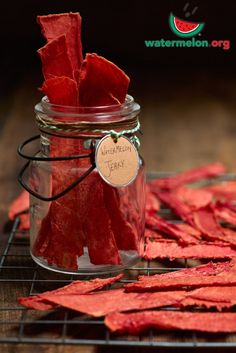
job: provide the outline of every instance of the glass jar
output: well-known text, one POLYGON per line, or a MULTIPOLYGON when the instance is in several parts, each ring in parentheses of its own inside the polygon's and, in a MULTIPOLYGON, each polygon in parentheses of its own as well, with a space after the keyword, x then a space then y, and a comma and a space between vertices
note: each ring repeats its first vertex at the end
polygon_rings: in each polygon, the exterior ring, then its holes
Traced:
POLYGON ((144 162, 139 155, 139 168, 137 176, 129 185, 120 187, 111 186, 102 179, 94 164, 94 151, 99 141, 111 130, 124 133, 135 145, 137 138, 132 130, 137 125, 140 108, 131 96, 127 96, 124 105, 100 107, 68 107, 50 104, 45 96, 35 108, 36 118, 41 133, 40 138, 41 148, 30 165, 29 182, 31 190, 30 203, 31 226, 30 231, 31 255, 35 262, 45 268, 55 271, 70 274, 91 275, 118 272, 135 264, 139 259, 144 247, 145 181, 144 162))

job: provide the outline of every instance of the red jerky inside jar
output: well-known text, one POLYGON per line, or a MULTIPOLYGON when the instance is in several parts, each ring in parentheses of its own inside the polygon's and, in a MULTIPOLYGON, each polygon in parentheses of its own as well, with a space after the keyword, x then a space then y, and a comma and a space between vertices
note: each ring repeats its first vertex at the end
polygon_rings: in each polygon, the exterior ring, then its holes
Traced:
MULTIPOLYGON (((139 156, 140 164, 138 174, 134 181, 127 186, 117 188, 110 185, 101 178, 96 168, 76 186, 62 196, 52 201, 44 201, 31 195, 31 253, 34 260, 42 266, 59 272, 85 274, 95 274, 119 271, 132 265, 137 262, 143 250, 144 218, 145 195, 144 190, 144 181, 145 177, 143 160, 139 156)), ((104 131, 114 130, 119 131, 132 130, 137 124, 137 117, 140 109, 131 96, 127 96, 124 104, 102 107, 68 107, 50 104, 45 97, 36 107, 36 119, 41 131, 41 150, 36 156, 41 157, 58 157, 62 156, 89 155, 93 150, 92 145, 99 142, 101 138, 105 135, 104 131)), ((83 158, 58 161, 35 161, 31 164, 30 175, 30 185, 33 190, 44 197, 51 197, 61 192, 90 169, 94 158, 83 158)), ((134 136, 131 134, 127 136, 133 141, 134 136)))

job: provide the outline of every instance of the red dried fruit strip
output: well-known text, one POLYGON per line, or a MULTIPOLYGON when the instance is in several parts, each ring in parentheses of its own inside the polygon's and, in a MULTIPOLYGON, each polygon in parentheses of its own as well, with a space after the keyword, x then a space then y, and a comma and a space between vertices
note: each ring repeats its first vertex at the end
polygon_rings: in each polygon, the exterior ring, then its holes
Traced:
POLYGON ((213 241, 221 241, 226 242, 232 246, 236 246, 236 238, 234 234, 234 232, 229 234, 229 232, 219 225, 216 220, 215 217, 214 213, 211 207, 208 206, 201 209, 197 210, 193 213, 193 219, 196 226, 202 233, 205 238, 210 240, 213 241))
POLYGON ((180 307, 184 308, 189 307, 203 307, 208 309, 215 308, 219 311, 221 311, 224 309, 228 309, 232 307, 233 306, 231 303, 227 302, 222 302, 216 301, 218 302, 213 301, 200 299, 188 297, 187 297, 183 299, 180 304, 180 307))
POLYGON ((210 186, 207 186, 205 189, 209 192, 210 192, 215 196, 221 198, 223 198, 229 200, 236 200, 236 181, 226 181, 224 182, 210 186))
POLYGON ((56 14, 44 16, 38 16, 37 20, 40 25, 42 29, 42 34, 44 35, 48 42, 53 40, 57 38, 62 35, 66 35, 66 44, 68 49, 68 53, 73 70, 74 72, 80 68, 83 59, 82 56, 81 31, 81 17, 79 13, 65 13, 63 14, 56 14))
POLYGON ((164 290, 175 289, 179 289, 188 286, 195 288, 201 287, 212 286, 219 286, 236 285, 236 274, 230 274, 211 276, 203 276, 202 278, 198 277, 187 277, 183 276, 183 277, 164 279, 166 280, 156 278, 155 280, 149 281, 151 280, 146 281, 146 280, 134 283, 129 284, 125 286, 126 291, 142 292, 149 291, 164 290))
POLYGON ((44 94, 46 94, 50 102, 50 103, 60 105, 72 106, 76 106, 78 103, 78 94, 77 85, 75 81, 67 77, 54 77, 56 78, 51 78, 46 80, 43 85, 41 89, 42 90, 44 94))
POLYGON ((42 63, 43 69, 43 73, 45 80, 52 78, 56 76, 61 77, 65 76, 66 77, 73 79, 73 72, 70 60, 69 59, 66 43, 66 37, 63 35, 46 44, 46 45, 38 50, 42 63))
POLYGON ((18 230, 22 231, 26 231, 30 229, 30 217, 29 213, 24 213, 19 215, 20 220, 20 224, 19 225, 18 230))
POLYGON ((236 212, 227 206, 226 204, 219 201, 218 201, 214 204, 213 209, 215 217, 219 220, 222 220, 233 225, 236 225, 236 212))
POLYGON ((182 186, 173 191, 175 195, 180 201, 184 203, 188 206, 193 210, 201 208, 206 206, 211 203, 212 199, 212 194, 206 190, 202 189, 198 189, 188 188, 184 186, 182 186))
POLYGON ((137 334, 150 328, 155 328, 159 330, 191 330, 205 332, 236 332, 236 313, 216 313, 188 312, 166 311, 144 311, 142 312, 121 314, 123 313, 112 313, 105 317, 105 325, 113 332, 137 334))
POLYGON ((160 241, 158 239, 152 242, 148 242, 146 249, 144 253, 144 258, 148 260, 157 259, 163 259, 167 258, 171 260, 178 259, 222 259, 236 257, 236 250, 232 249, 230 246, 225 243, 224 244, 211 243, 203 242, 195 245, 195 244, 184 246, 179 245, 177 242, 172 241, 172 243, 160 241))
POLYGON ((90 175, 89 178, 93 178, 93 187, 90 194, 86 208, 87 210, 87 218, 85 223, 83 227, 88 248, 90 260, 93 264, 112 264, 116 265, 121 264, 121 260, 119 254, 115 238, 112 228, 110 219, 107 208, 105 207, 104 198, 104 182, 101 178, 98 173, 94 173, 91 177, 90 175))
POLYGON ((187 233, 193 236, 198 239, 201 239, 202 238, 201 233, 199 230, 193 227, 188 224, 184 223, 178 223, 178 228, 187 233))
POLYGON ((156 215, 150 215, 146 217, 146 225, 151 228, 158 231, 163 232, 172 237, 173 237, 183 244, 197 244, 199 241, 196 237, 186 232, 180 228, 179 229, 178 224, 176 224, 170 223, 156 215))
POLYGON ((215 163, 192 169, 189 170, 179 174, 172 177, 165 178, 154 180, 156 181, 151 182, 152 188, 153 190, 160 189, 172 189, 176 188, 181 185, 193 182, 204 179, 215 177, 225 173, 226 169, 224 165, 220 163, 215 163))
POLYGON ((210 287, 200 288, 192 291, 187 295, 193 298, 195 298, 213 301, 226 302, 232 302, 236 304, 236 286, 228 286, 224 287, 210 287))
POLYGON ((183 220, 190 224, 191 225, 193 225, 192 216, 191 212, 192 212, 191 208, 187 205, 180 201, 179 199, 174 193, 170 192, 155 192, 155 195, 165 204, 173 210, 173 212, 177 215, 183 220))
POLYGON ((58 296, 48 295, 47 299, 55 304, 96 317, 104 316, 110 313, 117 311, 142 310, 149 308, 160 307, 170 305, 178 305, 187 292, 183 291, 164 292, 154 293, 127 293, 122 289, 111 290, 93 293, 85 295, 62 295, 58 296))
POLYGON ((147 214, 154 214, 158 212, 160 208, 160 203, 157 197, 152 193, 150 188, 148 184, 146 184, 146 207, 145 209, 147 214))
POLYGON ((85 60, 83 61, 80 73, 79 86, 79 100, 80 106, 99 106, 110 105, 114 104, 114 98, 122 104, 125 100, 129 84, 129 79, 127 75, 119 68, 116 65, 102 57, 95 54, 87 54, 85 60))
POLYGON ((165 236, 167 235, 162 234, 162 233, 152 229, 146 228, 145 229, 145 238, 152 239, 157 239, 159 241, 168 242, 166 243, 171 242, 172 244, 173 240, 174 239, 170 239, 165 236))
MULTIPOLYGON (((82 220, 83 214, 80 207, 85 207, 85 203, 80 202, 81 195, 80 190, 83 181, 81 184, 57 200, 51 202, 48 213, 43 220, 39 231, 33 245, 33 255, 43 257, 48 263, 62 268, 66 268, 74 270, 78 270, 78 256, 83 255, 84 235, 82 228, 82 220)), ((52 162, 52 194, 54 195, 77 179, 78 175, 71 171, 77 171, 78 161, 73 160, 71 161, 52 162)), ((77 142, 72 143, 70 140, 53 137, 53 141, 50 156, 61 156, 75 154, 82 148, 77 142)))
POLYGON ((75 281, 70 284, 58 289, 52 291, 48 291, 40 294, 36 296, 24 297, 18 298, 18 302, 22 305, 26 307, 31 309, 42 310, 48 310, 57 307, 57 304, 50 302, 46 299, 48 295, 55 296, 53 297, 59 296, 65 294, 76 294, 76 295, 88 293, 98 289, 100 289, 107 285, 111 284, 117 281, 122 278, 122 274, 114 277, 103 279, 98 278, 88 281, 75 281))
POLYGON ((229 200, 231 201, 221 200, 217 200, 217 204, 218 203, 223 207, 227 208, 233 211, 234 212, 236 212, 236 205, 233 201, 229 200))
POLYGON ((174 278, 186 276, 188 277, 205 276, 210 276, 216 275, 223 272, 224 271, 230 271, 231 268, 235 266, 235 262, 233 261, 226 261, 222 262, 210 262, 206 264, 201 265, 189 268, 183 268, 185 269, 169 272, 162 274, 158 274, 150 276, 139 276, 140 281, 141 280, 154 280, 157 278, 165 278, 163 279, 170 278, 174 278))
POLYGON ((126 221, 123 214, 122 215, 120 200, 120 196, 117 189, 105 183, 103 183, 104 200, 105 206, 109 215, 111 223, 111 228, 114 234, 116 244, 119 250, 138 250, 138 246, 139 242, 131 225, 128 221, 126 221))
POLYGON ((29 210, 29 193, 26 191, 22 191, 19 196, 14 200, 10 206, 8 213, 8 216, 10 220, 14 220, 18 215, 29 210))

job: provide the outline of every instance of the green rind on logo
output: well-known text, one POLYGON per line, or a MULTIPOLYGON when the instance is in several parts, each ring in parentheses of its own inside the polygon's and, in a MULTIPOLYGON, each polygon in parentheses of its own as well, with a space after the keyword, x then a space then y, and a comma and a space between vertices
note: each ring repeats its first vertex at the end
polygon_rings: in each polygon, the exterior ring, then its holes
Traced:
POLYGON ((201 32, 204 27, 204 23, 200 23, 196 29, 189 32, 184 33, 180 31, 176 28, 175 21, 174 22, 175 16, 171 13, 170 12, 169 20, 169 24, 171 29, 173 33, 180 37, 185 38, 187 38, 195 36, 199 33, 201 32))

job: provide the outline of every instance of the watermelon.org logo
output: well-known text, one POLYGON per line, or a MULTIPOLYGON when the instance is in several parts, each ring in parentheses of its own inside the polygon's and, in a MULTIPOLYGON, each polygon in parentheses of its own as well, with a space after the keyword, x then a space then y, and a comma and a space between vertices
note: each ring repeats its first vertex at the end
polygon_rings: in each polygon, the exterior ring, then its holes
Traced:
MULTIPOLYGON (((169 18, 169 25, 171 30, 174 34, 183 40, 167 40, 162 38, 157 40, 145 40, 145 46, 149 48, 154 47, 158 48, 159 47, 194 47, 201 48, 199 47, 206 48, 221 48, 224 50, 230 50, 230 40, 212 40, 212 41, 196 39, 196 35, 200 36, 202 31, 205 26, 205 23, 199 23, 183 20, 177 17, 172 13, 170 13, 169 18)), ((189 10, 189 3, 186 3, 183 9, 185 14, 185 17, 189 17, 197 11, 198 7, 196 5, 192 11, 189 10)))
POLYGON ((203 23, 198 23, 188 22, 180 19, 175 16, 171 13, 170 12, 169 20, 169 24, 170 28, 174 34, 178 36, 183 38, 187 38, 195 36, 200 33, 203 29, 205 24, 203 23))

